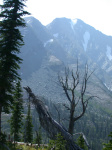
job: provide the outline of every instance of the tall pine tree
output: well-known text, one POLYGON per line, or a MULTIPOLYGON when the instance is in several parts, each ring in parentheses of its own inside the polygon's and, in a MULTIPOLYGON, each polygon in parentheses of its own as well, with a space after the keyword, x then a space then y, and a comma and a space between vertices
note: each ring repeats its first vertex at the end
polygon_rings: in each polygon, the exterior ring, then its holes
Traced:
POLYGON ((14 135, 14 142, 17 141, 19 141, 19 134, 21 131, 23 123, 22 121, 23 117, 23 105, 22 92, 20 82, 19 80, 16 85, 16 88, 14 94, 14 101, 12 109, 12 115, 10 121, 11 130, 11 134, 14 135))
POLYGON ((30 98, 29 96, 28 109, 27 115, 25 121, 25 126, 24 137, 24 141, 27 143, 31 143, 33 139, 33 127, 32 122, 31 109, 30 98))
POLYGON ((24 27, 25 25, 24 19, 22 17, 27 14, 29 13, 25 11, 24 12, 25 1, 27 0, 3 0, 3 5, 0 5, 1 9, 2 7, 2 11, 0 14, 0 18, 2 18, 0 22, 0 135, 1 133, 1 114, 3 110, 6 114, 8 112, 10 107, 13 102, 13 92, 14 88, 13 84, 14 80, 20 79, 17 70, 19 69, 19 65, 21 62, 23 60, 18 57, 18 53, 20 53, 20 48, 23 44, 23 38, 19 30, 19 27, 24 27))

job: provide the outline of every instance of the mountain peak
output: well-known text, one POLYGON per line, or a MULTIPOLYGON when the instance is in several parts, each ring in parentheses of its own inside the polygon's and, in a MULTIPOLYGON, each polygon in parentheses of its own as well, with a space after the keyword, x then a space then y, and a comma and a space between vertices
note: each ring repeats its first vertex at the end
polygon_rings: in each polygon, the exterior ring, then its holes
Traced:
POLYGON ((29 16, 24 18, 26 23, 30 25, 31 26, 35 24, 37 25, 37 24, 41 26, 42 25, 43 26, 41 22, 39 20, 32 16, 29 16))
POLYGON ((71 21, 74 23, 72 24, 76 24, 78 20, 76 17, 75 19, 71 19, 71 21))

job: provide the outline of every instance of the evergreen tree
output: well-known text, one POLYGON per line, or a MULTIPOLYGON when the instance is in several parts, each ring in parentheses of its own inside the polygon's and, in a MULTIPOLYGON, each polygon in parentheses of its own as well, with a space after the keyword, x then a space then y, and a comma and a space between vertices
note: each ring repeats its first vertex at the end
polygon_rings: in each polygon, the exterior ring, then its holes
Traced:
POLYGON ((112 131, 109 136, 111 138, 107 144, 103 144, 105 147, 104 146, 103 150, 112 150, 112 131))
POLYGON ((16 88, 14 94, 14 102, 12 108, 12 115, 10 121, 11 130, 11 134, 14 134, 14 142, 17 141, 19 141, 19 133, 21 130, 23 123, 22 121, 23 117, 23 105, 22 92, 19 80, 16 85, 16 88))
POLYGON ((82 149, 87 150, 87 147, 86 147, 84 139, 82 135, 81 134, 77 140, 78 147, 79 145, 82 149))
POLYGON ((57 133, 56 140, 50 140, 50 142, 48 144, 48 150, 54 149, 57 150, 66 150, 67 149, 67 145, 65 140, 64 140, 62 135, 59 133, 58 135, 57 133))
POLYGON ((19 30, 19 27, 24 27, 25 25, 24 19, 22 17, 27 14, 29 13, 25 11, 24 12, 24 8, 25 4, 23 3, 27 0, 3 0, 3 5, 0 5, 2 11, 0 14, 0 18, 2 18, 0 22, 0 135, 1 133, 1 112, 3 111, 6 113, 8 113, 10 107, 13 102, 13 92, 14 88, 13 84, 14 80, 20 79, 17 71, 19 68, 19 64, 21 63, 22 59, 19 58, 17 54, 20 52, 20 48, 23 44, 23 38, 19 30))
POLYGON ((33 128, 32 121, 31 110, 30 101, 30 97, 29 99, 28 106, 28 110, 25 122, 25 128, 24 139, 26 143, 31 143, 33 139, 33 128))
POLYGON ((42 136, 41 132, 41 128, 40 126, 38 131, 36 131, 36 136, 35 143, 38 144, 39 148, 40 146, 40 145, 42 142, 42 136))

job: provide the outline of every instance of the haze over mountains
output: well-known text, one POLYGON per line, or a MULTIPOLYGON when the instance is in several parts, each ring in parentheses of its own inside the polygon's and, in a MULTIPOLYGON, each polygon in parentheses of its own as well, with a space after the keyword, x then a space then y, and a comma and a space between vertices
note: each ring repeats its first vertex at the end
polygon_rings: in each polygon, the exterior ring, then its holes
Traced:
POLYGON ((79 63, 79 68, 83 73, 85 63, 87 63, 91 71, 95 70, 94 74, 91 78, 88 87, 88 92, 101 97, 103 103, 105 101, 111 100, 112 78, 112 37, 103 34, 81 20, 77 19, 72 20, 67 18, 57 18, 47 26, 43 26, 38 20, 33 17, 26 17, 25 20, 27 24, 27 28, 21 29, 22 34, 24 37, 25 45, 21 49, 21 54, 20 54, 23 59, 23 63, 20 71, 24 86, 30 86, 36 94, 45 96, 47 98, 56 101, 64 100, 64 96, 61 87, 57 84, 58 80, 58 72, 64 73, 65 66, 69 66, 72 69, 76 69, 77 58, 79 63))
MULTIPOLYGON (((67 99, 64 93, 62 88, 59 84, 58 79, 58 74, 64 78, 65 72, 65 67, 68 67, 75 72, 77 65, 77 59, 80 75, 80 83, 76 90, 78 95, 80 94, 80 89, 82 81, 82 78, 84 74, 85 64, 88 63, 89 73, 94 72, 91 76, 87 85, 86 96, 90 95, 99 97, 90 101, 87 110, 85 114, 75 125, 75 132, 84 132, 88 139, 91 144, 91 148, 97 150, 102 149, 102 143, 106 141, 109 133, 111 132, 112 121, 111 117, 112 113, 112 54, 112 37, 104 34, 97 30, 93 27, 85 23, 81 19, 76 19, 72 20, 67 18, 57 18, 52 22, 46 26, 43 26, 38 20, 33 17, 28 17, 24 19, 26 20, 27 27, 21 29, 22 34, 24 38, 25 45, 21 49, 20 57, 23 59, 23 64, 22 62, 20 72, 22 79, 22 86, 29 86, 36 95, 45 97, 47 99, 46 103, 53 113, 56 114, 56 112, 50 101, 58 106, 60 105, 61 112, 64 117, 68 117, 68 115, 63 108, 61 104, 66 103, 67 99)), ((80 112, 80 108, 76 113, 76 114, 80 112)), ((37 119, 37 116, 34 112, 34 115, 37 119)), ((56 119, 58 118, 55 114, 56 119)))

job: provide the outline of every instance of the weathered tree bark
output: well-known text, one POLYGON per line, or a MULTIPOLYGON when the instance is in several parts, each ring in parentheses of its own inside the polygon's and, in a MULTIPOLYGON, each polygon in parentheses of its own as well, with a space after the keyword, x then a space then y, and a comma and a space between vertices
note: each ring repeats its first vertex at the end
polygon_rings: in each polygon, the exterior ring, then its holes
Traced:
POLYGON ((72 69, 70 72, 70 69, 65 68, 65 77, 63 77, 59 75, 58 76, 59 82, 67 98, 69 104, 68 105, 64 104, 63 106, 69 111, 69 124, 68 131, 72 136, 74 132, 74 126, 75 122, 79 119, 85 114, 88 104, 89 100, 97 96, 90 96, 86 98, 85 97, 87 86, 88 81, 93 72, 92 71, 89 75, 88 70, 88 65, 85 65, 85 70, 83 80, 81 84, 80 84, 81 80, 80 79, 80 75, 78 67, 78 61, 77 64, 76 72, 75 73, 72 69), (81 89, 79 93, 79 96, 76 95, 77 91, 77 89, 79 85, 80 85, 81 85, 81 89), (76 116, 76 108, 78 108, 78 106, 81 106, 80 113, 79 112, 76 116))
POLYGON ((67 144, 69 148, 69 150, 83 150, 75 144, 73 139, 72 138, 71 134, 61 125, 52 118, 49 113, 43 102, 41 101, 39 97, 37 97, 34 95, 29 87, 24 87, 24 88, 27 92, 31 98, 31 100, 35 107, 37 112, 38 112, 40 123, 43 128, 48 132, 50 138, 55 139, 57 134, 60 133, 61 133, 61 134, 67 142, 67 144))
POLYGON ((68 132, 72 135, 73 135, 74 127, 74 119, 73 121, 71 116, 69 123, 69 125, 68 132))

